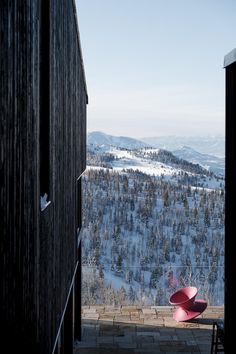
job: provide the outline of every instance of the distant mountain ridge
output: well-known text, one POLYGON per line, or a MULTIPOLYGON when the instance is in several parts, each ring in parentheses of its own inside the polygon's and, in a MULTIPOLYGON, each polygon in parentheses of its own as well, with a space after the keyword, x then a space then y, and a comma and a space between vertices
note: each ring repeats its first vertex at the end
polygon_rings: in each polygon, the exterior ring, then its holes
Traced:
POLYGON ((100 146, 114 146, 119 148, 134 149, 138 149, 146 147, 150 147, 151 145, 147 143, 133 138, 122 136, 114 136, 103 133, 104 132, 94 131, 96 132, 92 132, 88 133, 88 145, 100 146))
POLYGON ((180 148, 180 149, 172 151, 173 154, 178 157, 196 164, 199 164, 206 169, 218 175, 224 176, 225 172, 225 160, 223 157, 219 157, 211 155, 201 153, 192 148, 188 146, 184 146, 180 148))
POLYGON ((146 137, 139 140, 149 144, 154 147, 159 148, 165 149, 173 152, 180 149, 184 146, 190 147, 196 151, 201 152, 199 153, 211 155, 221 158, 225 158, 225 140, 224 136, 168 136, 150 137, 146 137))

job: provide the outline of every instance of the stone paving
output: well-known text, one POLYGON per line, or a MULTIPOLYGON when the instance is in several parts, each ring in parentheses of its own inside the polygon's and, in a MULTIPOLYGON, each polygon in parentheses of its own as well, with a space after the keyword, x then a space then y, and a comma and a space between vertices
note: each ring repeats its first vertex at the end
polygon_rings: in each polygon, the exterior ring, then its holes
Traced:
POLYGON ((82 342, 75 342, 75 349, 74 354, 152 354, 160 353, 164 354, 185 353, 193 353, 210 354, 211 344, 212 325, 215 319, 224 317, 224 307, 209 307, 204 311, 202 315, 188 322, 177 322, 172 319, 174 308, 169 306, 151 306, 147 307, 137 306, 121 306, 117 307, 109 306, 84 306, 82 309, 82 342))

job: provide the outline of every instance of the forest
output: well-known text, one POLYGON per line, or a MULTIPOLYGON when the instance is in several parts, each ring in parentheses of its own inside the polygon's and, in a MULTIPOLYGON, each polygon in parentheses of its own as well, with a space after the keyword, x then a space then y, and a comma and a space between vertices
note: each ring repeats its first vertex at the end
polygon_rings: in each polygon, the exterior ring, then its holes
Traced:
MULTIPOLYGON (((196 172, 190 163, 187 167, 187 172, 177 170, 173 176, 167 179, 164 175, 157 177, 132 169, 125 169, 117 171, 109 167, 114 158, 108 154, 101 160, 94 154, 89 154, 93 165, 96 158, 99 166, 95 168, 89 167, 83 177, 83 216, 82 243, 83 279, 82 294, 83 304, 106 304, 110 305, 123 304, 138 304, 167 305, 170 294, 178 288, 187 285, 198 286, 200 297, 208 301, 212 305, 222 305, 224 300, 224 200, 225 196, 224 187, 206 188, 203 182, 206 177, 198 165, 196 172)), ((159 158, 153 154, 152 159, 159 158)), ((173 159, 171 155, 167 157, 173 159)))

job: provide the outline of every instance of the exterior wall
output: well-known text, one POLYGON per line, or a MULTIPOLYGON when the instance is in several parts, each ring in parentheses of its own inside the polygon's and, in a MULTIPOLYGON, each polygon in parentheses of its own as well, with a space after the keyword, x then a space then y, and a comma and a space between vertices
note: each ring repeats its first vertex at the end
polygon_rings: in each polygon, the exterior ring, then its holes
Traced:
POLYGON ((81 200, 78 190, 79 179, 86 166, 86 115, 87 93, 76 19, 74 1, 52 0, 48 1, 32 0, 3 0, 0 5, 1 47, 1 75, 0 98, 1 110, 0 143, 0 225, 1 229, 0 244, 1 259, 0 269, 2 286, 0 292, 1 314, 1 324, 5 330, 2 337, 11 341, 10 353, 15 345, 18 351, 22 348, 25 352, 51 353, 57 348, 55 342, 59 337, 62 341, 73 340, 73 305, 76 301, 74 281, 80 290, 79 268, 78 227, 80 226, 81 200), (47 191, 51 203, 42 211, 40 207, 40 197, 47 191))
POLYGON ((235 210, 234 206, 236 198, 236 165, 235 161, 236 157, 236 142, 234 125, 235 127, 236 109, 236 61, 235 61, 226 67, 226 198, 225 221, 225 297, 225 352, 230 354, 231 349, 234 345, 234 327, 232 324, 234 320, 234 315, 233 317, 234 309, 234 276, 232 270, 234 267, 234 251, 235 225, 235 210))

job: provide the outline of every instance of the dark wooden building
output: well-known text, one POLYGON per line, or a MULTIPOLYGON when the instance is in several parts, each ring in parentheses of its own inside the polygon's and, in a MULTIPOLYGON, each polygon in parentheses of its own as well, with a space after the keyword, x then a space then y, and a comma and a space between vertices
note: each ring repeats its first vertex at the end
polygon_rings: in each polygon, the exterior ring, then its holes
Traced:
POLYGON ((234 278, 235 260, 235 233, 236 227, 235 212, 236 190, 236 139, 234 135, 236 116, 236 48, 224 57, 224 65, 226 73, 226 189, 225 212, 225 352, 230 354, 235 346, 235 311, 235 282, 234 278))
POLYGON ((86 167, 86 117, 87 93, 74 0, 1 0, 0 5, 0 156, 0 231, 0 300, 1 348, 6 347, 5 353, 20 352, 35 354, 60 353, 72 354, 73 340, 80 337, 81 245, 79 233, 81 226, 81 176, 86 167))

